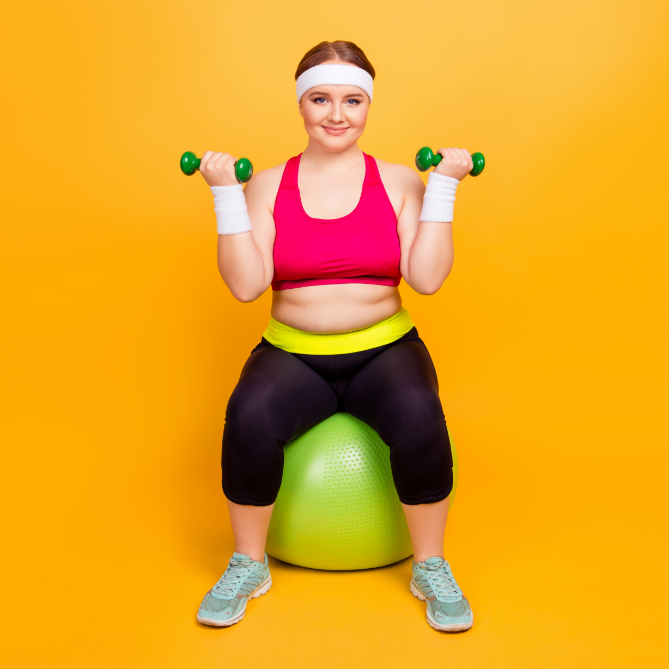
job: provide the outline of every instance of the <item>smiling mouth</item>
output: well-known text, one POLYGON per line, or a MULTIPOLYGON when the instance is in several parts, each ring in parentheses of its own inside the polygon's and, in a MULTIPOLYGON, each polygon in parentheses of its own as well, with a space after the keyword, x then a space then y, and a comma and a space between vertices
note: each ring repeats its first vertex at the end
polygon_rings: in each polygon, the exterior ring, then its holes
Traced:
POLYGON ((342 127, 338 128, 334 127, 322 126, 325 131, 329 134, 334 135, 340 135, 344 133, 345 131, 349 129, 349 127, 342 127))

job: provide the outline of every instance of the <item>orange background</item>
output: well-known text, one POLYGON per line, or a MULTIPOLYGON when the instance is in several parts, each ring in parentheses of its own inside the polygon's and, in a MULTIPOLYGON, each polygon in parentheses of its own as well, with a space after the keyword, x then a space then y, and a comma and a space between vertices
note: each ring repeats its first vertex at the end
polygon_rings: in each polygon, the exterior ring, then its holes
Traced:
POLYGON ((132 1, 3 3, 3 234, 4 468, 3 631, 7 666, 36 667, 494 667, 667 667, 666 629, 667 311, 668 4, 663 2, 471 2, 382 0, 350 3, 132 1), (236 302, 218 275, 213 201, 201 177, 185 178, 176 166, 182 151, 214 149, 251 157, 257 170, 277 164, 305 148, 306 138, 294 97, 294 70, 305 51, 322 39, 348 39, 362 46, 377 70, 374 102, 361 148, 379 158, 410 164, 419 146, 458 146, 486 153, 486 172, 462 184, 455 209, 455 270, 436 296, 418 296, 403 282, 400 292, 437 366, 445 411, 460 454, 460 484, 446 539, 447 557, 475 612, 475 628, 463 635, 444 635, 426 626, 423 605, 409 594, 410 560, 385 569, 345 573, 318 572, 271 562, 275 585, 267 597, 251 602, 244 622, 229 629, 208 629, 194 622, 198 603, 226 566, 233 544, 220 484, 219 454, 225 406, 245 360, 269 320, 270 291, 249 305, 236 302))

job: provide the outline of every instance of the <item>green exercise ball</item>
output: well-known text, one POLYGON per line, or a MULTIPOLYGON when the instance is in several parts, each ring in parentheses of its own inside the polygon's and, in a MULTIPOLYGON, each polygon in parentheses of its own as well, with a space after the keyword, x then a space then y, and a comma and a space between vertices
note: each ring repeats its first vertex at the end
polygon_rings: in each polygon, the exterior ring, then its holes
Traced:
MULTIPOLYGON (((413 551, 405 518, 392 478, 389 448, 372 428, 347 412, 337 412, 284 446, 285 459, 282 483, 274 508, 268 533, 266 550, 269 555, 289 563, 305 567, 328 570, 349 570, 373 568, 392 564, 413 555, 413 551)), ((451 503, 456 490, 458 470, 456 451, 451 437, 454 481, 451 503)))

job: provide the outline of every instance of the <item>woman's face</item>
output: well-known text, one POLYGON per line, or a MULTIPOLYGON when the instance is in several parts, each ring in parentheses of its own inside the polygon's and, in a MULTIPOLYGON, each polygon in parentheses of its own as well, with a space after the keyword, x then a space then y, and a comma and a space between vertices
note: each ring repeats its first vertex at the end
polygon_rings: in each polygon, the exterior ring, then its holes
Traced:
MULTIPOLYGON (((357 86, 339 85, 320 85, 309 90, 303 95, 299 105, 300 113, 304 120, 305 128, 310 138, 327 150, 333 152, 339 152, 349 147, 357 141, 364 132, 370 103, 367 93, 357 86)), ((332 60, 326 62, 341 64, 341 61, 332 60)))

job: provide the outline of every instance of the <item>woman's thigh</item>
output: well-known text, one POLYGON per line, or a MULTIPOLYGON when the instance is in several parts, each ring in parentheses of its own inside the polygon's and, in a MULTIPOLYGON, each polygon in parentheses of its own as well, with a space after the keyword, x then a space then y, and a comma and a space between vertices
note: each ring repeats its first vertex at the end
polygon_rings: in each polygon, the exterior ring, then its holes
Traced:
POLYGON ((279 420, 289 431, 293 424, 300 428, 307 424, 318 422, 332 414, 336 408, 336 397, 333 389, 326 379, 304 362, 294 355, 270 344, 257 346, 252 352, 242 369, 239 380, 230 398, 227 414, 236 408, 245 408, 251 412, 244 422, 251 422, 251 415, 255 415, 256 423, 262 416, 264 425, 276 425, 279 420))
POLYGON ((371 426, 391 449, 390 457, 395 482, 401 501, 410 504, 438 501, 448 495, 452 486, 452 458, 445 418, 438 392, 437 374, 426 346, 420 338, 392 345, 375 357, 351 378, 344 396, 345 409, 371 426))
POLYGON ((301 432, 329 417, 337 410, 337 400, 333 389, 327 382, 306 364, 288 352, 271 345, 254 349, 243 367, 240 378, 229 399, 226 411, 222 450, 223 488, 229 498, 240 503, 270 504, 275 498, 281 483, 283 464, 283 447, 297 432, 301 432))

